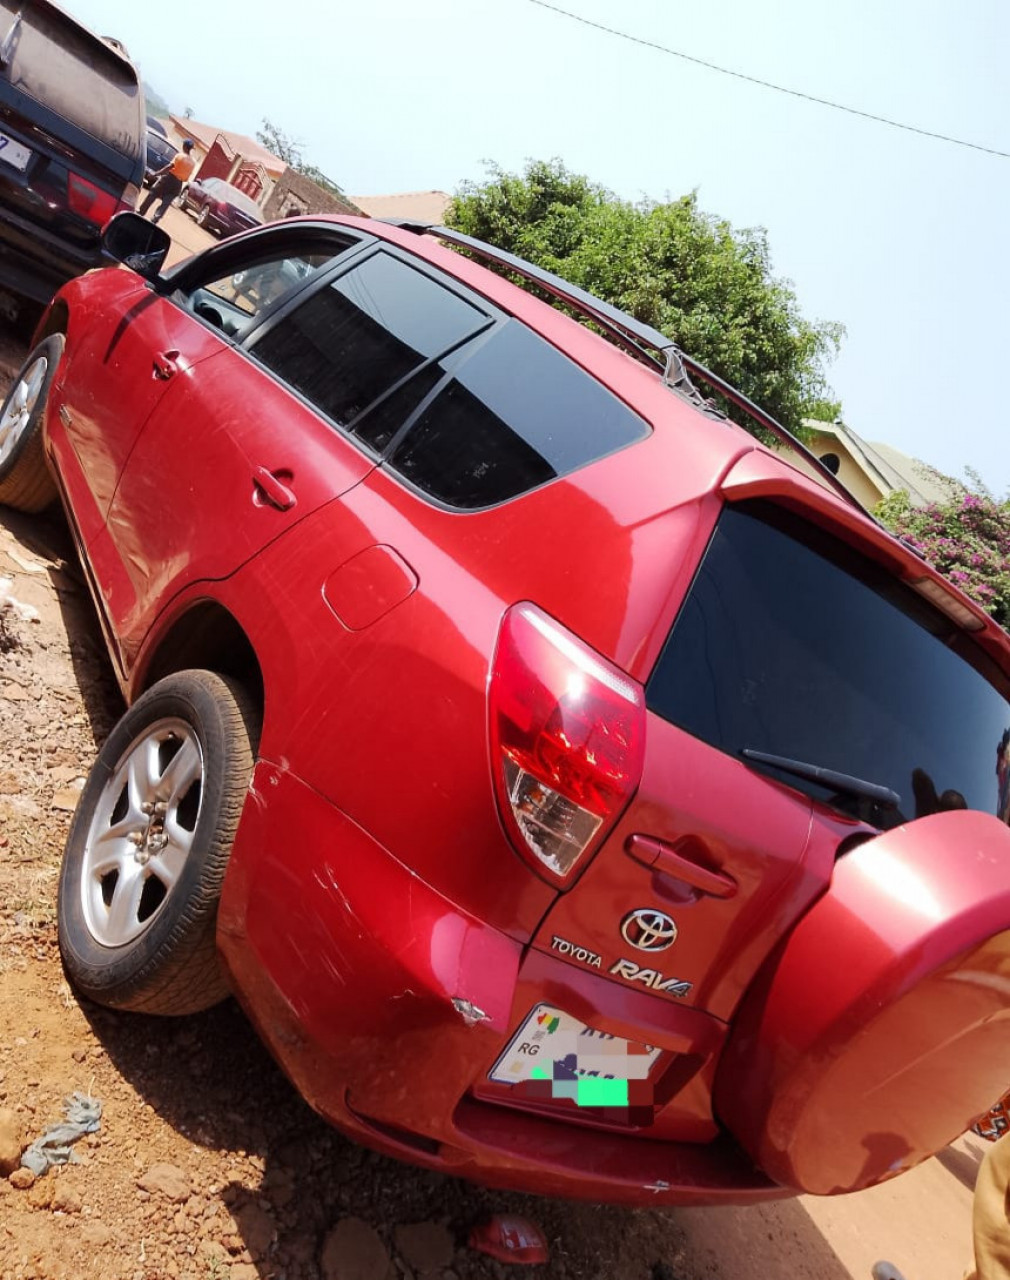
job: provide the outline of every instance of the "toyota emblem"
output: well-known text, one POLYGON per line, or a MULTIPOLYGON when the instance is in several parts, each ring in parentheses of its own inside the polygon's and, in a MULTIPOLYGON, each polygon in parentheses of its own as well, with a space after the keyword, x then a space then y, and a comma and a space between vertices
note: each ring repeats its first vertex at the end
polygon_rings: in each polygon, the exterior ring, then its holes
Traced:
POLYGON ((674 920, 663 912, 653 909, 638 909, 625 916, 621 924, 620 931, 622 936, 627 943, 638 950, 656 952, 667 948, 675 941, 678 931, 674 920))

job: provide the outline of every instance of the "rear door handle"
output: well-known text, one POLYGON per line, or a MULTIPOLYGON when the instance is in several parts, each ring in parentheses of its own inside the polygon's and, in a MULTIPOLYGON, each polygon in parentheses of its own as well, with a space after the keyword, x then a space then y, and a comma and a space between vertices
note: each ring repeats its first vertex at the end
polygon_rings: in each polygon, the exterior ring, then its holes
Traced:
POLYGON ((253 480, 256 490, 267 503, 282 511, 290 510, 296 503, 297 497, 293 490, 286 485, 280 477, 263 466, 256 466, 253 472, 253 480))
POLYGON ((656 838, 640 834, 633 834, 626 840, 625 849, 628 854, 654 871, 659 872, 690 886, 703 895, 724 899, 734 897, 738 887, 736 881, 726 874, 702 865, 685 854, 695 846, 693 841, 679 841, 679 849, 656 838))
POLYGON ((160 380, 169 380, 179 369, 179 362, 180 352, 176 350, 169 350, 156 353, 153 358, 153 371, 154 377, 160 380))

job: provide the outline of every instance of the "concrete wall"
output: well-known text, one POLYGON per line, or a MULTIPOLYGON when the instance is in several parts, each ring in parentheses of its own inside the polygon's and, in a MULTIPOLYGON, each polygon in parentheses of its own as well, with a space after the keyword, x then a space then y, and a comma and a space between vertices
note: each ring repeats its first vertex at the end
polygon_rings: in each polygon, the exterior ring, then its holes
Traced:
POLYGON ((288 167, 276 182, 270 195, 263 207, 263 214, 267 221, 304 214, 326 213, 357 214, 362 212, 348 200, 335 196, 320 187, 310 179, 288 167))

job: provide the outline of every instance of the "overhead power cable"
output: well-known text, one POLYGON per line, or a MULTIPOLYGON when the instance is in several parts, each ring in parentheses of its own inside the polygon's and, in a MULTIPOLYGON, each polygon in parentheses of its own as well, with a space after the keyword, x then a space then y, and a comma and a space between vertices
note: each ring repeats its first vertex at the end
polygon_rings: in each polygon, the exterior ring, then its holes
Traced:
POLYGON ((1002 158, 1010 159, 1010 153, 908 124, 770 82, 757 77, 729 69, 658 43, 608 26, 562 8, 545 0, 529 0, 530 3, 563 16, 584 25, 638 45, 666 54, 730 77, 771 90, 921 136, 963 147, 1002 158))

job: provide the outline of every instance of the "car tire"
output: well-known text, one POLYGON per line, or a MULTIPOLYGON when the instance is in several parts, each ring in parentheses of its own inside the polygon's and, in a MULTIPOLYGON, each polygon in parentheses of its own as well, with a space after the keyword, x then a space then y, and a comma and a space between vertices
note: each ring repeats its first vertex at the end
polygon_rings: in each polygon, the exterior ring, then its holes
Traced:
POLYGON ((58 893, 59 945, 67 975, 78 992, 101 1005, 153 1014, 180 1015, 208 1008, 229 994, 217 957, 215 934, 219 897, 253 767, 260 715, 243 685, 211 671, 178 672, 156 683, 126 712, 100 750, 75 812, 64 854, 58 893))
POLYGON ((28 356, 0 409, 0 503, 26 513, 39 512, 51 505, 57 496, 55 486, 45 461, 41 426, 48 395, 64 350, 65 338, 61 333, 46 337, 28 356))
POLYGON ((208 208, 205 204, 199 211, 196 221, 198 226, 206 228, 209 220, 209 213, 208 208))

